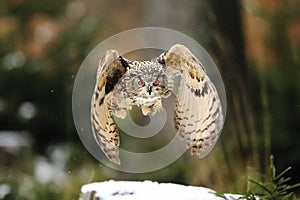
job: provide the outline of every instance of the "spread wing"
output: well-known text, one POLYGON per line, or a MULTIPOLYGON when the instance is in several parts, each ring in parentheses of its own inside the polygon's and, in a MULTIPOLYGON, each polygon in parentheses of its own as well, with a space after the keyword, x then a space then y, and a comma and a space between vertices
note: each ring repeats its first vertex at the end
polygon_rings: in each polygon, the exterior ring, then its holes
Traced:
POLYGON ((187 147, 191 149, 191 155, 196 154, 201 158, 206 156, 214 146, 218 139, 224 123, 224 116, 220 100, 216 89, 209 77, 207 75, 200 61, 183 45, 176 44, 158 58, 164 62, 166 66, 176 70, 180 74, 181 78, 177 96, 175 103, 175 116, 174 118, 175 128, 179 133, 187 144, 187 147))
MULTIPOLYGON (((109 159, 116 164, 120 164, 119 153, 119 134, 115 122, 113 121, 112 114, 116 109, 127 109, 125 108, 115 107, 117 106, 114 102, 114 87, 119 80, 126 72, 128 67, 127 63, 123 58, 119 56, 118 51, 110 50, 105 53, 103 57, 100 61, 97 73, 97 78, 94 92, 92 97, 91 108, 91 116, 92 130, 95 138, 98 144, 109 159)), ((126 116, 122 116, 123 118, 126 116)))

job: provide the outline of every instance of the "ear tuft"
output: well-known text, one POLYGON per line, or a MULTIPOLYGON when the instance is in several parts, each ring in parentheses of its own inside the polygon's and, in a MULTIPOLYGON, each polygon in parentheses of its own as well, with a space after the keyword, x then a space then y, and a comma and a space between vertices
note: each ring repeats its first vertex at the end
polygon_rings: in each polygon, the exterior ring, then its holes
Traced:
POLYGON ((123 57, 119 56, 119 59, 123 67, 126 68, 130 65, 129 64, 123 57))

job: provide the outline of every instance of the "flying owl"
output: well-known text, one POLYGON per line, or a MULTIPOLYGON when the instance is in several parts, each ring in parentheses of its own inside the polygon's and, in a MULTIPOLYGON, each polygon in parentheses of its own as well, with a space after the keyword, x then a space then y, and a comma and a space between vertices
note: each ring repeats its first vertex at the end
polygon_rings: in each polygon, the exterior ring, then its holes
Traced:
POLYGON ((162 99, 169 97, 174 89, 174 78, 179 76, 180 80, 175 100, 174 117, 174 123, 175 129, 190 150, 192 155, 197 155, 201 158, 207 155, 218 140, 224 121, 224 115, 219 97, 215 87, 207 75, 203 66, 199 60, 194 56, 188 48, 183 45, 176 44, 159 56, 149 61, 135 61, 127 59, 119 55, 117 51, 113 50, 107 51, 102 58, 99 63, 95 88, 92 98, 91 107, 91 119, 93 134, 98 144, 109 159, 116 164, 120 164, 119 153, 120 138, 117 127, 111 115, 124 119, 128 111, 133 105, 140 107, 143 115, 154 115, 162 109, 162 99))

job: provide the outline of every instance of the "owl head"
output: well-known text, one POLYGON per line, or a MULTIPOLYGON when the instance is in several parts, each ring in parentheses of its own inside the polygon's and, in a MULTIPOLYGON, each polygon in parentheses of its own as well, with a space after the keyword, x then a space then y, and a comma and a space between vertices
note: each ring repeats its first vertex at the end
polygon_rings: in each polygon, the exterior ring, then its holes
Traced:
POLYGON ((131 66, 129 72, 131 79, 129 80, 133 99, 137 101, 137 103, 146 103, 158 99, 162 99, 160 98, 165 97, 169 94, 168 83, 168 78, 167 78, 165 65, 155 60, 150 61, 135 61, 130 64, 131 66))

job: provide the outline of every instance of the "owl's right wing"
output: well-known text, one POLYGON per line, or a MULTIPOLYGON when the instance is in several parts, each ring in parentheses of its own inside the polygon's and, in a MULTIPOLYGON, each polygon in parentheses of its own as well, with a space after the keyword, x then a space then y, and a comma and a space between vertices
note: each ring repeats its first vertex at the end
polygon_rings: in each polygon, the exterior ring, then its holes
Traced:
POLYGON ((121 57, 119 55, 117 51, 111 50, 106 52, 100 61, 97 73, 97 77, 94 92, 92 97, 91 108, 91 117, 92 129, 94 137, 102 150, 109 159, 116 164, 120 164, 119 153, 119 134, 115 123, 112 117, 112 113, 117 105, 113 104, 114 91, 114 87, 118 82, 122 76, 126 73, 128 67, 128 63, 121 57))
POLYGON ((184 139, 191 151, 191 154, 196 154, 201 158, 207 155, 216 143, 220 135, 224 121, 224 115, 220 100, 216 89, 199 60, 193 55, 186 46, 177 44, 172 47, 158 58, 160 62, 165 64, 169 68, 173 70, 175 69, 181 77, 180 83, 177 96, 175 103, 175 120, 174 118, 175 128, 184 139))

